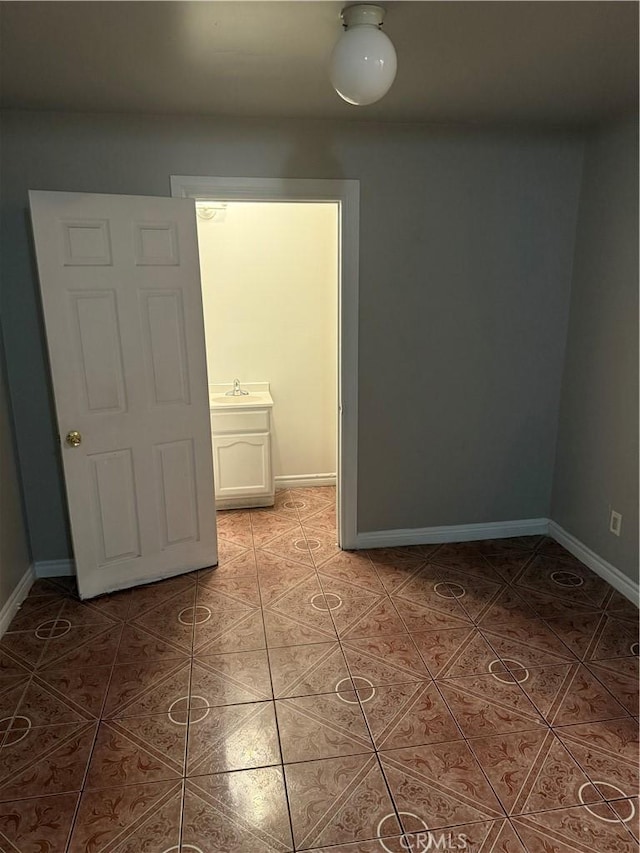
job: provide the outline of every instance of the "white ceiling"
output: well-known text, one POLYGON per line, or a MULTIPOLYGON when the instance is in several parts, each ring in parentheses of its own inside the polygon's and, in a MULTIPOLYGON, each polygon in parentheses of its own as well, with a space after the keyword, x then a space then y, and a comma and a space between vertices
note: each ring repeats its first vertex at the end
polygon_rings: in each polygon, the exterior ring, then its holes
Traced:
POLYGON ((1 2, 1 103, 6 108, 372 119, 380 120, 581 123, 612 117, 638 108, 638 3, 613 0, 597 2, 483 2, 388 2, 385 29, 397 47, 399 66, 395 85, 382 101, 368 107, 354 107, 341 102, 328 83, 327 60, 340 30, 340 2, 234 2, 1 2))

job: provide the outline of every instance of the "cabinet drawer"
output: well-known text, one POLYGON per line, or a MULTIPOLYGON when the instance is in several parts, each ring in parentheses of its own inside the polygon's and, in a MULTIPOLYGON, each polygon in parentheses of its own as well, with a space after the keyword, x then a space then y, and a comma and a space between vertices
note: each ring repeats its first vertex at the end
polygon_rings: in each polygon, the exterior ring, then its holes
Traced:
POLYGON ((270 417, 269 410, 265 409, 259 410, 247 411, 211 411, 211 425, 213 434, 251 432, 249 433, 268 432, 270 428, 270 417))

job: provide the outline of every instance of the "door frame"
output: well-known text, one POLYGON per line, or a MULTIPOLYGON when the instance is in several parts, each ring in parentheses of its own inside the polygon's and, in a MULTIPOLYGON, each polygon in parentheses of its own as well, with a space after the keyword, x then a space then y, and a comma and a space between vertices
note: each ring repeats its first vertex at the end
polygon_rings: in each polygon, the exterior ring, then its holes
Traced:
POLYGON ((338 376, 337 458, 338 536, 340 548, 348 550, 357 548, 358 382, 358 311, 359 263, 359 180, 347 180, 268 178, 201 176, 179 176, 171 175, 171 196, 197 200, 296 202, 332 202, 338 204, 339 225, 338 304, 338 376))

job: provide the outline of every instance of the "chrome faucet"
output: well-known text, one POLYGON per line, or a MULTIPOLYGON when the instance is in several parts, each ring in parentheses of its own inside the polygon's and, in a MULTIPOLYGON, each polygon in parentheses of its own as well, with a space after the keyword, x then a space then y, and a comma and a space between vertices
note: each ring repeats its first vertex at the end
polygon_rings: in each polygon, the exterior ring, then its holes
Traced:
POLYGON ((233 389, 227 392, 225 392, 225 396, 234 396, 249 395, 249 392, 241 389, 239 379, 235 378, 233 384, 233 389))

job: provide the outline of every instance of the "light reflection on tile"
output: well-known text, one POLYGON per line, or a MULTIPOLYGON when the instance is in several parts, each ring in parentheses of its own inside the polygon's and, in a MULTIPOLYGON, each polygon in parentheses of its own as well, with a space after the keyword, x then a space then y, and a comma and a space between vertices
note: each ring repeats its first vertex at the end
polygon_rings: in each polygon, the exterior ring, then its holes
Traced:
POLYGON ((334 487, 281 489, 272 508, 223 512, 218 516, 219 564, 164 581, 80 602, 72 578, 38 579, 0 644, 0 850, 103 851, 179 853, 220 850, 290 851, 296 849, 329 853, 371 853, 452 849, 463 835, 476 853, 637 853, 638 701, 637 608, 546 536, 341 552, 336 545, 334 487))

